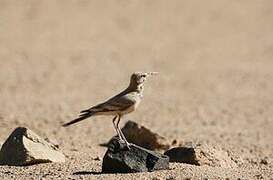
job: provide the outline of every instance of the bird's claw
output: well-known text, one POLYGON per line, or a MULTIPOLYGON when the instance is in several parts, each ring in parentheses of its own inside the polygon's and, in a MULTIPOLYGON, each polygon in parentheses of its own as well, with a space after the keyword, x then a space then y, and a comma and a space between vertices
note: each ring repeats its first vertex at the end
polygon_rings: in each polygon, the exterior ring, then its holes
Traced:
POLYGON ((125 145, 130 151, 130 146, 131 144, 123 139, 120 138, 119 140, 123 145, 124 143, 124 147, 125 145))
POLYGON ((131 144, 127 142, 126 143, 126 147, 130 150, 131 149, 130 146, 131 144))

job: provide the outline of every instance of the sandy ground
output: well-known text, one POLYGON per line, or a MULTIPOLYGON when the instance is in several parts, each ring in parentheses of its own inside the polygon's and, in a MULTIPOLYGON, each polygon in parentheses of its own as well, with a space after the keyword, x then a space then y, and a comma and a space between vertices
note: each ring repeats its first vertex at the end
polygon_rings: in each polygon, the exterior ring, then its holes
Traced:
POLYGON ((252 1, 222 0, 203 1, 199 0, 145 1, 122 0, 106 1, 102 0, 92 1, 85 0, 73 1, 42 1, 28 0, 16 1, 0 0, 0 141, 4 141, 16 126, 26 126, 42 136, 56 139, 60 144, 61 149, 67 156, 67 162, 62 164, 44 164, 25 167, 16 167, 0 166, 0 179, 136 179, 182 179, 186 178, 199 179, 205 178, 212 179, 269 179, 273 177, 273 33, 273 3, 269 0, 252 1), (96 160, 96 156, 102 158, 106 150, 98 145, 109 140, 115 133, 109 117, 97 117, 65 129, 59 125, 76 117, 79 111, 99 102, 120 91, 127 86, 130 74, 135 71, 151 71, 160 71, 160 75, 146 82, 145 97, 137 112, 125 117, 145 125, 163 136, 180 140, 214 144, 228 151, 239 168, 231 168, 189 165, 185 164, 171 164, 171 170, 148 173, 124 174, 100 174, 102 160, 96 160), (86 172, 79 175, 73 175, 78 172, 86 172))

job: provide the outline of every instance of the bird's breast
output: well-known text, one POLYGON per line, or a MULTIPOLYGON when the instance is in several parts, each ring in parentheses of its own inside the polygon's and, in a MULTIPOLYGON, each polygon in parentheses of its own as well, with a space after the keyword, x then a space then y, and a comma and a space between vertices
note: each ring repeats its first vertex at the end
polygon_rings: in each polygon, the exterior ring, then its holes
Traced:
POLYGON ((135 102, 135 103, 123 112, 122 114, 127 114, 132 112, 136 110, 139 105, 141 101, 141 97, 139 96, 134 98, 135 102))

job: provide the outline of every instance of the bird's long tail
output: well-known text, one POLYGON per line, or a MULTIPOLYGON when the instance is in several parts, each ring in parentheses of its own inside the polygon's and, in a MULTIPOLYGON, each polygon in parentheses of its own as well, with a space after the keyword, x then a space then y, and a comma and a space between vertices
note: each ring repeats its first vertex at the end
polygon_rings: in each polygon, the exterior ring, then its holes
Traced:
POLYGON ((82 111, 79 117, 69 122, 62 125, 64 127, 66 127, 70 125, 74 124, 83 120, 92 116, 93 114, 94 116, 94 112, 89 111, 85 110, 83 111, 82 111))

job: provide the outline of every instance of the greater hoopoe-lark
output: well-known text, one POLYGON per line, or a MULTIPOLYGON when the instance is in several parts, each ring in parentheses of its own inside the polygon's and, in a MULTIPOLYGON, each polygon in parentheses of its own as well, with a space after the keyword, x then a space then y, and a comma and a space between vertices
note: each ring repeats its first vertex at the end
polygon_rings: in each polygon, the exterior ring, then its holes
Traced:
POLYGON ((136 110, 143 97, 144 83, 148 76, 158 74, 157 72, 150 72, 146 73, 140 72, 136 72, 131 75, 131 77, 129 85, 126 89, 117 95, 104 102, 85 110, 81 111, 79 117, 65 124, 63 124, 63 127, 65 127, 73 124, 83 120, 92 116, 103 115, 110 115, 114 116, 114 117, 112 121, 116 131, 120 139, 124 141, 129 148, 129 144, 124 135, 119 127, 119 123, 123 115, 130 113, 136 110), (114 122, 117 120, 117 123, 114 122))

